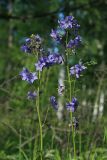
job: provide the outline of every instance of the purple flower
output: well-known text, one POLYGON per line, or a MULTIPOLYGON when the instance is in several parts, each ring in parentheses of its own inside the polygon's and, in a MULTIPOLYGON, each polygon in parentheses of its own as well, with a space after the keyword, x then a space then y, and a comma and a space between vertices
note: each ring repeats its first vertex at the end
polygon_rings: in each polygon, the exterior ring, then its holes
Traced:
POLYGON ((57 30, 53 30, 53 28, 50 35, 54 40, 59 41, 61 40, 61 38, 58 34, 57 30))
POLYGON ((53 64, 56 63, 55 55, 53 54, 49 54, 47 58, 47 63, 53 64))
POLYGON ((36 70, 38 71, 42 71, 44 67, 49 67, 55 64, 59 64, 63 63, 63 59, 61 55, 57 54, 50 54, 46 57, 41 57, 35 65, 36 66, 36 70))
POLYGON ((55 64, 59 64, 63 63, 63 59, 61 55, 54 53, 55 54, 50 54, 48 57, 48 63, 49 63, 52 64, 50 63, 55 64))
POLYGON ((81 64, 76 64, 76 65, 71 67, 70 70, 70 75, 72 76, 76 76, 76 78, 79 78, 81 73, 87 68, 83 65, 81 64))
POLYGON ((34 72, 35 73, 29 72, 29 70, 27 68, 23 68, 22 72, 20 72, 20 75, 22 79, 23 80, 28 81, 26 82, 33 83, 37 78, 38 80, 36 73, 34 72))
POLYGON ((77 46, 79 45, 81 41, 81 37, 79 36, 78 36, 73 40, 71 39, 67 45, 67 48, 79 47, 77 46))
POLYGON ((42 71, 43 68, 46 64, 46 57, 42 57, 37 61, 39 62, 35 63, 36 69, 38 71, 42 71))
POLYGON ((55 110, 58 110, 58 104, 55 97, 53 96, 50 97, 50 102, 52 106, 55 110))
POLYGON ((67 45, 67 48, 71 48, 75 46, 75 44, 74 40, 71 39, 67 45))
POLYGON ((29 44, 31 43, 31 39, 30 38, 26 38, 25 41, 28 45, 29 44))
POLYGON ((66 107, 68 111, 75 112, 75 110, 76 110, 78 106, 78 102, 76 98, 74 97, 73 97, 71 102, 67 103, 66 102, 66 107))
POLYGON ((26 53, 31 53, 31 48, 26 45, 22 45, 21 47, 21 51, 22 51, 26 53))
POLYGON ((77 36, 76 36, 75 40, 74 38, 75 46, 78 46, 81 41, 81 37, 79 35, 77 36))
POLYGON ((55 63, 59 64, 63 63, 63 57, 62 56, 58 54, 54 54, 55 63))
POLYGON ((27 95, 27 98, 30 99, 35 99, 37 95, 38 94, 34 91, 35 92, 29 91, 27 95))
POLYGON ((75 28, 76 29, 80 27, 80 26, 74 18, 73 16, 67 16, 67 18, 66 16, 64 20, 62 20, 58 21, 58 22, 60 26, 60 28, 66 29, 70 29, 75 28))
POLYGON ((65 31, 62 29, 59 28, 55 30, 52 29, 50 36, 55 40, 59 42, 63 37, 65 35, 65 31))
POLYGON ((80 28, 80 25, 79 25, 77 20, 75 19, 73 19, 73 24, 72 22, 73 28, 77 29, 80 28))

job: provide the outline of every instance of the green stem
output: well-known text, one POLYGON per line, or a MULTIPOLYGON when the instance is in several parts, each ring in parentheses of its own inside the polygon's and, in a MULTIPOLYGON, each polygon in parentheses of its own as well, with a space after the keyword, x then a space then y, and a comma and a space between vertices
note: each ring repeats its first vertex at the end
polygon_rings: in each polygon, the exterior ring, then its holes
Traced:
POLYGON ((40 100, 40 94, 39 96, 40 92, 40 71, 39 73, 39 81, 38 94, 37 108, 37 111, 39 123, 40 135, 40 144, 41 156, 41 160, 42 160, 42 155, 43 147, 43 143, 42 130, 42 125, 40 113, 40 103, 39 98, 40 100))
POLYGON ((81 134, 81 133, 80 131, 79 138, 79 153, 81 157, 81 143, 82 145, 81 137, 82 139, 81 134))
POLYGON ((21 134, 21 129, 20 129, 19 142, 19 160, 21 160, 21 143, 22 139, 21 134))
POLYGON ((72 124, 72 135, 73 147, 74 156, 74 160, 76 160, 76 150, 75 137, 75 129, 73 125, 73 121, 72 112, 70 112, 70 117, 72 124))
MULTIPOLYGON (((67 64, 67 71, 69 84, 70 89, 69 87, 70 95, 70 97, 69 98, 71 102, 72 93, 71 90, 72 85, 71 84, 69 71, 69 66, 67 64)), ((68 58, 67 57, 67 59, 68 59, 68 58)))
POLYGON ((67 148, 68 158, 69 156, 69 146, 70 148, 69 144, 70 146, 69 142, 70 136, 70 132, 68 132, 68 141, 67 146, 68 144, 67 148))
MULTIPOLYGON (((43 141, 42 128, 42 124, 40 112, 40 87, 41 81, 40 80, 41 76, 40 75, 40 70, 38 73, 38 78, 39 82, 38 89, 37 91, 38 95, 36 102, 36 106, 38 118, 39 124, 40 138, 40 160, 42 160, 42 156, 43 152, 42 154, 43 150, 43 141)), ((37 158, 35 154, 36 147, 37 143, 36 145, 36 141, 35 139, 34 149, 33 160, 36 160, 37 158)), ((38 52, 37 54, 37 61, 38 59, 38 52)))
MULTIPOLYGON (((75 130, 73 124, 72 112, 70 112, 70 117, 72 124, 72 137, 73 145, 74 159, 76 159, 76 151, 75 138, 75 130)), ((70 97, 69 95, 70 102, 71 100, 72 95, 71 88, 72 86, 70 78, 69 67, 67 63, 67 73, 69 85, 70 97)), ((74 95, 75 85, 75 81, 74 79, 73 93, 74 95)), ((66 58, 68 62, 68 53, 66 53, 66 58)), ((68 134, 68 136, 69 136, 69 135, 68 134)))

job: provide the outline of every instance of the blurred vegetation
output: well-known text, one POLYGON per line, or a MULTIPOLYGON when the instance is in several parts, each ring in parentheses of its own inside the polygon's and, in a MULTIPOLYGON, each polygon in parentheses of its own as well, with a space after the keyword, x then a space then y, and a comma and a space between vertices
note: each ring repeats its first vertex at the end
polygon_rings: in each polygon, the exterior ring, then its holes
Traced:
MULTIPOLYGON (((77 84, 80 89, 77 93, 80 103, 80 107, 76 114, 77 114, 79 121, 79 126, 78 133, 76 138, 77 152, 79 159, 90 160, 107 160, 107 104, 106 106, 107 93, 106 89, 107 85, 107 20, 107 0, 32 0, 0 0, 0 73, 0 144, 0 160, 18 160, 21 152, 21 156, 20 160, 31 160, 32 158, 33 143, 35 132, 38 127, 36 122, 38 121, 35 109, 35 102, 27 101, 26 94, 29 89, 29 85, 25 82, 21 81, 19 74, 24 65, 35 70, 34 65, 35 59, 31 56, 26 55, 20 51, 20 47, 23 43, 25 38, 30 36, 32 34, 39 34, 44 40, 44 45, 48 48, 55 47, 49 36, 51 29, 56 27, 58 18, 63 14, 66 16, 72 14, 79 22, 81 26, 80 33, 83 39, 83 44, 80 49, 78 49, 76 56, 78 60, 81 59, 84 63, 89 62, 88 69, 83 78, 81 77, 77 84), (94 109, 97 104, 97 114, 93 122, 93 117, 94 109), (103 94, 103 102, 100 100, 103 94)), ((43 83, 44 91, 44 97, 41 102, 41 114, 44 121, 48 107, 49 109, 47 120, 47 124, 44 128, 43 136, 44 138, 44 155, 45 159, 56 160, 71 160, 72 158, 70 154, 68 159, 64 151, 66 147, 67 125, 64 119, 60 121, 55 113, 50 106, 49 101, 50 95, 57 95, 58 75, 59 68, 58 66, 46 71, 47 76, 43 83), (65 127, 65 131, 61 130, 65 127)), ((77 62, 74 57, 70 61, 71 65, 77 62)), ((35 134, 37 139, 39 135, 39 132, 35 134)))

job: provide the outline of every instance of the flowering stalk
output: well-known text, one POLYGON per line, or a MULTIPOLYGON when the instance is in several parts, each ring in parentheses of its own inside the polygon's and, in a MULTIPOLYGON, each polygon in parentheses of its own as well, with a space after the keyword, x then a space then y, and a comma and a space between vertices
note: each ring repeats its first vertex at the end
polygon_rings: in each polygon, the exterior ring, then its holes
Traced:
MULTIPOLYGON (((56 30, 52 30, 51 35, 52 38, 58 42, 61 42, 63 40, 64 36, 66 40, 65 41, 65 63, 67 75, 67 79, 69 86, 69 103, 66 103, 66 107, 67 109, 70 113, 70 120, 72 124, 71 123, 72 133, 73 148, 74 156, 75 160, 76 158, 76 153, 75 136, 75 127, 77 126, 77 122, 75 118, 74 120, 73 113, 77 109, 78 103, 77 99, 74 97, 75 91, 75 81, 76 81, 75 77, 78 78, 79 78, 81 73, 86 69, 86 67, 80 63, 73 66, 69 69, 69 53, 72 52, 72 53, 75 52, 76 48, 80 46, 79 45, 81 42, 81 38, 78 34, 78 30, 80 26, 77 21, 78 20, 75 20, 73 16, 66 16, 65 19, 58 21, 59 25, 57 29, 56 30), (74 80, 71 81, 71 78, 74 77, 74 80), (71 37, 70 35, 74 36, 72 37, 74 38, 70 39, 71 37), (61 31, 63 30, 63 34, 60 33, 62 33, 61 31), (73 84, 72 86, 72 82, 74 82, 73 84), (66 35, 66 38, 65 36, 66 35)), ((57 102, 55 96, 53 101, 53 99, 51 99, 51 103, 54 108, 58 110, 58 107, 57 102)), ((68 133, 68 140, 69 142, 69 137, 70 135, 68 133)))
MULTIPOLYGON (((72 86, 70 76, 69 70, 68 59, 68 55, 69 57, 68 52, 66 52, 66 56, 67 64, 66 62, 67 66, 67 74, 69 86, 69 100, 71 103, 72 93, 72 86)), ((73 124, 71 127, 72 129, 72 133, 71 131, 72 136, 73 146, 74 155, 74 159, 76 159, 76 151, 75 138, 75 130, 73 124)), ((71 123, 73 121, 72 118, 73 120, 72 112, 70 112, 70 117, 71 123)), ((69 136, 71 135, 68 133, 68 140, 70 140, 69 136)), ((67 46, 67 37, 66 39, 66 48, 67 46)), ((68 34, 67 32, 67 36, 68 38, 68 34)), ((75 88, 74 85, 73 88, 75 88)), ((75 80, 74 79, 74 81, 75 81, 75 80)), ((69 153, 68 152, 68 154, 69 154, 69 153)))
MULTIPOLYGON (((41 80, 40 82, 41 78, 40 71, 38 73, 38 77, 39 83, 37 93, 38 91, 38 96, 36 102, 36 106, 38 118, 39 123, 40 137, 40 154, 41 160, 42 160, 43 148, 43 142, 42 129, 42 124, 40 112, 40 86, 41 80)), ((36 143, 36 138, 35 140, 34 153, 35 153, 36 143)), ((34 155, 33 159, 35 160, 35 154, 34 155)), ((38 58, 38 52, 37 54, 37 60, 38 58)))
MULTIPOLYGON (((44 81, 44 77, 43 70, 46 68, 50 69, 49 68, 55 65, 59 65, 62 64, 66 67, 66 71, 67 79, 64 81, 67 81, 69 85, 69 100, 70 101, 65 104, 66 109, 69 113, 69 119, 71 122, 71 126, 72 130, 71 135, 72 133, 73 151, 73 156, 75 160, 76 158, 76 154, 75 133, 75 129, 78 125, 78 122, 74 116, 73 118, 73 112, 75 112, 78 106, 78 101, 76 97, 75 96, 75 86, 76 80, 80 77, 82 73, 86 68, 80 61, 79 64, 76 64, 70 68, 69 67, 69 57, 72 56, 68 53, 73 53, 80 44, 81 42, 81 38, 78 34, 78 30, 80 26, 73 16, 66 16, 65 19, 58 21, 59 26, 56 30, 52 30, 51 34, 50 34, 53 39, 57 42, 60 43, 64 40, 65 44, 64 45, 65 49, 64 56, 58 53, 45 51, 45 53, 42 47, 42 40, 39 35, 31 35, 31 37, 26 39, 25 43, 21 48, 21 50, 28 54, 36 54, 37 60, 35 64, 34 64, 36 71, 37 72, 31 72, 26 68, 24 68, 20 74, 22 80, 26 81, 31 85, 35 82, 33 81, 38 81, 37 92, 33 91, 29 91, 28 94, 28 99, 35 99, 36 97, 36 106, 39 124, 40 136, 40 149, 41 153, 40 156, 41 160, 42 160, 43 156, 42 157, 43 149, 43 143, 42 122, 40 112, 40 96, 41 90, 39 90, 44 88, 41 85, 42 80, 42 76, 44 81)), ((56 112, 59 110, 57 99, 55 96, 50 96, 50 101, 52 106, 56 112)), ((63 93, 67 90, 67 86, 64 86, 59 84, 58 91, 59 95, 63 95, 63 93)), ((34 149, 33 160, 36 160, 35 152, 36 148, 36 141, 35 139, 34 149)), ((70 132, 68 135, 68 142, 70 138, 70 132)), ((65 97, 64 100, 66 100, 65 97)))
MULTIPOLYGON (((40 105, 39 106, 40 102, 40 84, 39 84, 38 89, 38 98, 37 102, 38 100, 37 107, 37 112, 39 121, 40 135, 40 144, 41 156, 41 160, 42 160, 42 155, 43 147, 43 143, 42 130, 42 123, 40 113, 40 107, 39 109, 40 105)), ((39 83, 40 83, 40 72, 37 74, 39 74, 38 79, 39 77, 39 83)))

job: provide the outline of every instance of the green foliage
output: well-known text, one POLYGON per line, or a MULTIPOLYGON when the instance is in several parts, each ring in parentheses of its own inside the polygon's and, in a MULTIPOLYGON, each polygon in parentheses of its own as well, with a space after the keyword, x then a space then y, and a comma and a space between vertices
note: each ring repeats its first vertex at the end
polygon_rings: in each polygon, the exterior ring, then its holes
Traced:
MULTIPOLYGON (((23 43, 25 37, 29 37, 29 35, 38 33, 44 38, 44 42, 47 47, 53 46, 52 42, 49 37, 51 28, 55 28, 59 13, 62 12, 66 15, 73 14, 79 21, 81 25, 81 35, 83 38, 83 44, 77 52, 78 56, 78 60, 82 58, 84 64, 86 63, 88 70, 83 80, 82 76, 76 85, 83 91, 77 90, 77 94, 80 100, 80 107, 77 113, 79 120, 79 127, 76 136, 77 160, 107 160, 107 126, 106 128, 107 120, 107 112, 106 101, 107 97, 106 88, 106 82, 107 76, 106 72, 107 64, 107 26, 106 18, 107 16, 107 5, 106 0, 99 1, 79 0, 74 1, 68 0, 50 0, 14 0, 10 1, 2 0, 0 2, 0 74, 0 139, 0 160, 32 160, 33 154, 33 143, 36 135, 37 145, 35 150, 37 158, 39 160, 40 151, 38 149, 39 131, 37 121, 37 113, 35 107, 35 102, 29 102, 26 98, 26 94, 29 89, 29 87, 26 82, 22 82, 18 76, 23 66, 25 66, 35 71, 34 63, 35 61, 32 56, 28 56, 20 51, 20 47, 23 43), (105 96, 104 101, 104 109, 102 118, 98 118, 95 122, 92 121, 93 115, 93 111, 95 104, 97 98, 99 102, 101 92, 103 92, 105 96), (9 13, 9 6, 12 1, 12 14, 9 13)), ((42 83, 43 93, 44 97, 40 103, 41 114, 44 122, 47 114, 47 121, 43 128, 44 148, 43 155, 45 160, 73 160, 72 153, 72 143, 70 149, 71 151, 69 156, 66 151, 67 147, 67 130, 69 129, 68 124, 63 120, 67 120, 64 112, 64 119, 60 121, 57 119, 56 112, 53 111, 49 103, 49 95, 56 95, 57 89, 59 67, 54 67, 50 70, 45 70, 43 74, 47 73, 46 79, 42 83)), ((69 58, 69 64, 70 66, 77 62, 74 58, 69 58)))

